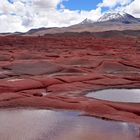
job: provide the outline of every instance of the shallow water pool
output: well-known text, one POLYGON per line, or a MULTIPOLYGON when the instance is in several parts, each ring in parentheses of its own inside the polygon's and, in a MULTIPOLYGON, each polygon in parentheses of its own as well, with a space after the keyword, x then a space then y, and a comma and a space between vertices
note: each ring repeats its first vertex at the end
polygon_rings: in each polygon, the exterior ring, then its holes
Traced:
POLYGON ((91 117, 81 116, 79 116, 79 113, 73 112, 62 111, 62 112, 58 111, 44 110, 24 110, 26 109, 6 110, 2 109, 1 111, 0 109, 0 139, 3 140, 125 140, 139 140, 138 136, 139 134, 139 127, 133 124, 122 122, 108 121, 95 118, 91 117))
POLYGON ((91 92, 86 95, 88 97, 92 97, 98 99, 110 101, 117 102, 121 102, 136 103, 140 103, 140 89, 108 89, 106 90, 102 90, 94 92, 91 92))

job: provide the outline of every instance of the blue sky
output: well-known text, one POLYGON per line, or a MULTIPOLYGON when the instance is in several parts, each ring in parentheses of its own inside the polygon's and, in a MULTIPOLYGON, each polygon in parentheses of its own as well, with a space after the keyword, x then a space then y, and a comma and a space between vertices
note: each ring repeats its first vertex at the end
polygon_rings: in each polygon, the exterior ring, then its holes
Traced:
POLYGON ((108 11, 109 9, 113 9, 112 10, 120 6, 120 7, 125 5, 125 6, 135 0, 64 0, 63 3, 63 4, 65 7, 66 8, 72 10, 92 10, 97 8, 100 3, 104 4, 103 5, 102 8, 102 12, 108 11), (110 2, 113 1, 112 3, 110 2))
POLYGON ((96 8, 97 4, 101 2, 101 0, 71 0, 67 1, 64 1, 63 3, 66 9, 67 8, 71 10, 91 10, 96 8))
MULTIPOLYGON (((102 2, 102 0, 70 0, 68 1, 64 1, 63 4, 65 7, 66 8, 72 10, 89 10, 87 11, 91 10, 96 9, 98 4, 102 2)), ((110 9, 107 7, 102 7, 102 12, 108 11, 110 9)), ((60 5, 59 6, 60 8, 60 5)))

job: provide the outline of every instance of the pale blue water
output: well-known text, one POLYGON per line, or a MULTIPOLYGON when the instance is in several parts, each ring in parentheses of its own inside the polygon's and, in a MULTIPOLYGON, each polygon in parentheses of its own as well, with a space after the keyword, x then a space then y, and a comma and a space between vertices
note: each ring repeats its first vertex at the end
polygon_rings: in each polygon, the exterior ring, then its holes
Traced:
POLYGON ((140 103, 140 89, 109 89, 105 90, 102 90, 94 92, 91 92, 86 95, 88 97, 92 97, 98 99, 110 101, 119 102, 123 102, 136 103, 140 103))
POLYGON ((60 112, 59 111, 41 110, 24 110, 26 109, 6 110, 2 109, 1 111, 0 109, 0 140, 138 140, 139 128, 138 126, 129 123, 123 122, 107 121, 91 117, 81 116, 79 116, 79 114, 75 112, 68 112, 64 111, 60 112))

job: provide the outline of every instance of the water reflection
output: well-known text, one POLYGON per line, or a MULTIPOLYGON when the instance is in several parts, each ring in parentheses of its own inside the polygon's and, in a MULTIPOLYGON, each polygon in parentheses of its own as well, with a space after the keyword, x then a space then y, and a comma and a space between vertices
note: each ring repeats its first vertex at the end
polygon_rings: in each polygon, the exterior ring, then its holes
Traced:
POLYGON ((103 90, 95 92, 91 92, 85 96, 90 97, 91 97, 103 100, 113 101, 120 102, 125 102, 136 103, 140 103, 140 89, 110 89, 106 90, 103 90))
POLYGON ((59 112, 47 110, 23 110, 19 109, 21 110, 0 110, 0 139, 3 140, 119 140, 137 140, 138 132, 138 126, 131 124, 123 122, 119 122, 107 121, 94 118, 90 117, 80 116, 78 116, 78 113, 72 112, 59 112))

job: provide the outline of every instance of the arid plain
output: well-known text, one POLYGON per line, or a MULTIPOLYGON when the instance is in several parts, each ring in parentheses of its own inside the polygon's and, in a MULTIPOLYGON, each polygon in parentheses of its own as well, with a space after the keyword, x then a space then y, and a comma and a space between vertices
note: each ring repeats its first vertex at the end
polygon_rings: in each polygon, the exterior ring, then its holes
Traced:
POLYGON ((140 44, 139 37, 128 36, 121 37, 117 36, 113 37, 96 37, 95 35, 87 33, 77 34, 73 33, 71 34, 59 34, 40 36, 1 36, 0 39, 0 107, 5 108, 22 107, 26 108, 30 107, 48 109, 63 109, 83 111, 85 115, 94 116, 109 119, 133 122, 140 124, 140 103, 121 103, 104 101, 84 96, 89 92, 103 89, 118 88, 140 88, 140 44))

